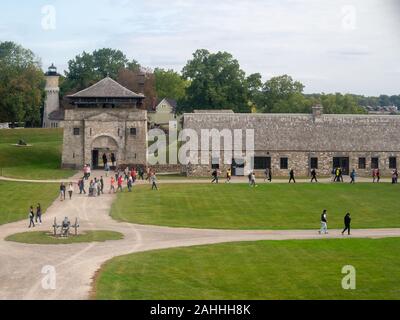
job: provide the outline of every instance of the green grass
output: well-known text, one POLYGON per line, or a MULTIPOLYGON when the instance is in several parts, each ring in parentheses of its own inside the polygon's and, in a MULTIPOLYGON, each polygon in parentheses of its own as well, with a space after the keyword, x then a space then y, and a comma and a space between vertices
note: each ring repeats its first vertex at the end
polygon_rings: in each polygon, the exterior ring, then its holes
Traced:
POLYGON ((15 130, 0 130, 0 175, 16 178, 40 180, 47 179, 61 179, 69 177, 73 175, 75 171, 69 170, 61 170, 61 160, 63 133, 62 129, 17 129, 15 130), (11 145, 17 143, 21 138, 33 147, 18 147, 11 145))
POLYGON ((0 225, 21 220, 26 219, 28 226, 28 215, 30 206, 34 206, 35 209, 38 202, 41 204, 43 210, 45 211, 57 197, 58 193, 58 185, 52 184, 41 184, 9 182, 4 182, 0 181, 0 225))
POLYGON ((120 240, 124 238, 123 234, 117 232, 109 231, 89 231, 77 235, 79 236, 71 236, 68 238, 55 238, 52 233, 44 232, 28 232, 12 235, 6 238, 6 241, 10 241, 19 243, 47 245, 62 244, 86 243, 95 242, 103 242, 111 240, 120 240))
POLYGON ((400 243, 400 239, 371 240, 367 239, 340 240, 274 241, 267 241, 248 243, 238 243, 174 249, 141 253, 115 258, 104 265, 95 282, 94 298, 112 300, 171 300, 179 299, 210 300, 221 299, 225 300, 246 299, 258 300, 281 299, 400 299, 400 257, 397 253, 400 243), (344 275, 340 272, 346 264, 356 267, 356 290, 343 290, 341 285, 344 275))
POLYGON ((320 217, 323 209, 328 209, 329 228, 343 228, 343 217, 347 211, 352 213, 354 228, 373 228, 400 227, 399 196, 399 187, 388 184, 375 185, 371 184, 359 184, 355 185, 345 184, 302 184, 292 185, 284 184, 262 185, 254 189, 244 184, 236 184, 228 185, 161 185, 159 192, 153 192, 146 186, 136 188, 133 193, 121 193, 112 208, 112 217, 118 220, 134 223, 179 227, 238 229, 319 229, 320 217))

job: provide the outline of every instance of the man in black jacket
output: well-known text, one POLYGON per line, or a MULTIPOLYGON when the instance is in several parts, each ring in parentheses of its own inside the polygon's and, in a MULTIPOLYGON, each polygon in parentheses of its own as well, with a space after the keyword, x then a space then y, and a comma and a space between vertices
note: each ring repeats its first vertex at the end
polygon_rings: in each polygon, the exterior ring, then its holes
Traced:
POLYGON ((343 236, 345 232, 348 231, 348 235, 351 235, 351 217, 350 213, 347 213, 344 219, 345 228, 342 233, 343 236))

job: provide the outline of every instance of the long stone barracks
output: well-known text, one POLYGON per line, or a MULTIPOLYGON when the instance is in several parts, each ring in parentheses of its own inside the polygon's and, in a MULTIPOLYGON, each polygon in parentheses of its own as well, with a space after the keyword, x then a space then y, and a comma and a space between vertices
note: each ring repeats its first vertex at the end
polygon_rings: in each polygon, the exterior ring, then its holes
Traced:
MULTIPOLYGON (((256 175, 262 175, 268 167, 274 176, 288 176, 289 170, 293 169, 297 176, 309 176, 312 169, 316 169, 319 175, 329 176, 334 168, 341 168, 346 176, 355 168, 359 176, 369 176, 373 169, 379 168, 382 175, 391 175, 393 170, 397 168, 398 158, 400 154, 400 117, 396 116, 376 115, 325 115, 321 106, 314 106, 312 114, 245 114, 223 113, 196 113, 184 115, 184 128, 195 130, 200 137, 202 129, 214 129, 221 130, 254 129, 254 157, 251 161, 256 175)), ((233 175, 247 175, 247 166, 244 159, 224 159, 224 149, 225 143, 221 142, 218 152, 219 156, 210 156, 207 164, 199 159, 197 164, 187 166, 187 173, 191 176, 207 176, 214 169, 218 169, 224 172, 231 167, 233 175)), ((200 145, 197 154, 201 157, 200 145)))

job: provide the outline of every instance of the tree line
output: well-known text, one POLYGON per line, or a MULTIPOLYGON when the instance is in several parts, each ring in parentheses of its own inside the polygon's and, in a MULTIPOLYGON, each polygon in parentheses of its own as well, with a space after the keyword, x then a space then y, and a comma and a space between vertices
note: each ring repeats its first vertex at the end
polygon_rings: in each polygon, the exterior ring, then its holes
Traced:
MULTIPOLYGON (((204 49, 196 50, 181 72, 159 68, 152 70, 143 66, 137 60, 129 59, 122 51, 105 48, 89 52, 83 52, 68 62, 68 69, 60 78, 61 97, 71 94, 86 88, 107 76, 112 78, 132 91, 144 93, 146 97, 144 107, 151 110, 161 98, 170 98, 178 101, 178 113, 190 112, 196 109, 229 109, 239 113, 255 112, 264 113, 310 113, 313 105, 322 104, 325 113, 346 113, 353 114, 366 112, 362 106, 386 106, 391 105, 400 106, 400 95, 394 96, 367 97, 358 95, 337 93, 333 94, 304 94, 305 86, 288 75, 274 77, 264 82, 260 73, 247 75, 241 68, 239 62, 230 53, 224 52, 213 53, 204 49)), ((22 122, 34 126, 40 125, 40 109, 44 102, 44 92, 45 80, 40 60, 32 51, 12 42, 0 42, 0 122, 22 122)))

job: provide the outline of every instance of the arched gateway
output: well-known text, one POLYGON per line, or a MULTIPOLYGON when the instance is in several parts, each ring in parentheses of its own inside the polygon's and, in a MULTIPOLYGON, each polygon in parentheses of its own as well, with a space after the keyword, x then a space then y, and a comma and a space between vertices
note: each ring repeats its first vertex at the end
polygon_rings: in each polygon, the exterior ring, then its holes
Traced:
POLYGON ((103 167, 103 155, 107 156, 108 162, 111 162, 111 154, 115 155, 118 166, 133 165, 146 165, 147 161, 147 111, 139 109, 143 103, 144 95, 135 93, 125 88, 112 79, 108 77, 89 88, 66 97, 70 105, 65 111, 65 117, 63 122, 64 132, 63 157, 62 161, 63 167, 79 169, 86 164, 91 164, 94 168, 103 167))
POLYGON ((103 159, 105 158, 110 165, 113 166, 111 159, 116 159, 116 163, 117 167, 120 158, 119 151, 120 153, 119 147, 117 141, 113 137, 107 136, 100 136, 95 138, 92 144, 92 159, 91 163, 93 168, 96 169, 102 167, 104 163, 103 159))

